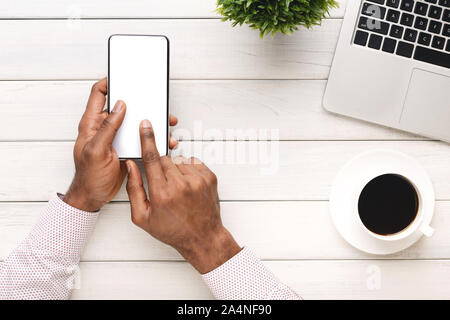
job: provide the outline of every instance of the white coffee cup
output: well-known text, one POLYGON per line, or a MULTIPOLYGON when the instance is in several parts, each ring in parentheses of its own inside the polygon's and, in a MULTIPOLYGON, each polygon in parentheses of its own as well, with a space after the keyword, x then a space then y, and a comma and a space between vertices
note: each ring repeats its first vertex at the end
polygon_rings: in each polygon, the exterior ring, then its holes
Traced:
POLYGON ((359 250, 373 254, 383 255, 396 253, 409 247, 421 238, 424 234, 429 236, 434 232, 430 226, 434 213, 435 197, 432 183, 427 173, 418 161, 410 156, 396 150, 382 149, 373 149, 357 155, 346 163, 338 173, 331 189, 330 198, 330 211, 332 220, 337 230, 346 241, 359 250), (416 190, 418 201, 418 210, 415 218, 409 226, 398 233, 387 235, 377 234, 367 229, 360 218, 358 207, 359 199, 363 189, 372 179, 387 174, 395 174, 407 179, 416 190))
POLYGON ((395 172, 387 172, 383 169, 379 170, 373 170, 373 169, 361 174, 359 183, 355 186, 355 190, 353 191, 354 215, 360 225, 369 235, 381 240, 388 241, 393 241, 406 238, 418 230, 428 237, 432 235, 435 230, 426 223, 424 223, 424 214, 425 210, 430 210, 426 202, 426 201, 430 201, 424 197, 422 190, 418 187, 418 183, 415 182, 415 175, 409 173, 404 170, 400 170, 395 172), (416 216, 410 224, 402 230, 396 233, 387 235, 381 235, 371 231, 365 226, 360 217, 358 206, 359 198, 364 188, 369 182, 378 177, 387 174, 397 175, 409 182, 414 187, 418 200, 418 207, 416 216))

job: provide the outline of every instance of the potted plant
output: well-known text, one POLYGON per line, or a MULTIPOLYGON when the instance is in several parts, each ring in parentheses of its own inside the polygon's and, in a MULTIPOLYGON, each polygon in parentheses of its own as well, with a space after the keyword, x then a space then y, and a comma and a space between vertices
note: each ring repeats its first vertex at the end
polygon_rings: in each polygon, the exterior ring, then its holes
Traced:
POLYGON ((328 15, 330 9, 338 7, 338 3, 334 0, 218 0, 217 5, 217 12, 223 17, 222 21, 232 21, 232 26, 247 24, 252 28, 260 31, 261 38, 268 34, 274 34, 278 32, 285 34, 291 34, 301 26, 309 28, 315 25, 320 25, 322 19, 328 15))

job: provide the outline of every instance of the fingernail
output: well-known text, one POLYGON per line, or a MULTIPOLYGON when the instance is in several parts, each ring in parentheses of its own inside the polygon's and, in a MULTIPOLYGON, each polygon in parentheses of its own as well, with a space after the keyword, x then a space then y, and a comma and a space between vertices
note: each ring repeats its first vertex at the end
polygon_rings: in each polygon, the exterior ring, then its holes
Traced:
POLYGON ((117 101, 112 111, 114 113, 120 112, 121 111, 123 106, 123 102, 119 100, 120 101, 117 101))
POLYGON ((151 128, 152 126, 149 120, 145 119, 146 120, 143 120, 142 124, 142 128, 151 128))
POLYGON ((173 146, 174 144, 173 150, 177 149, 178 145, 178 141, 173 138, 170 138, 170 142, 173 146))

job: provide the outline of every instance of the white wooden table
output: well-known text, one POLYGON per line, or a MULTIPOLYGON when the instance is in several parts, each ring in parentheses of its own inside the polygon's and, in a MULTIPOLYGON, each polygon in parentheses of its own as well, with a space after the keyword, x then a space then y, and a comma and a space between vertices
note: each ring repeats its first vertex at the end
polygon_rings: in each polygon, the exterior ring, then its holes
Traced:
MULTIPOLYGON (((245 27, 232 29, 230 24, 221 22, 213 11, 216 0, 2 0, 0 12, 0 259, 4 259, 26 234, 55 191, 65 192, 74 173, 72 151, 77 125, 93 82, 107 74, 107 37, 114 33, 166 34, 171 40, 171 111, 180 118, 180 127, 193 131, 196 121, 202 121, 203 130, 215 128, 219 130, 252 128, 279 129, 279 169, 277 175, 263 175, 258 164, 211 164, 219 178, 224 223, 241 243, 251 247, 275 274, 307 299, 336 298, 450 298, 450 147, 443 143, 326 113, 320 105, 343 17, 345 2, 314 30, 302 29, 292 36, 259 39, 258 32, 245 27), (435 235, 395 255, 384 257, 370 256, 353 248, 340 238, 331 222, 328 207, 330 186, 339 169, 354 155, 375 147, 392 148, 414 156, 428 171, 436 190, 435 235), (380 285, 370 285, 378 278, 380 285)), ((154 240, 130 222, 126 194, 122 189, 114 202, 105 207, 81 263, 82 274, 81 288, 72 295, 74 299, 93 298, 212 298, 198 275, 174 250, 154 240)), ((223 141, 203 142, 202 148, 229 146, 248 150, 253 142, 237 140, 232 136, 223 141)), ((181 144, 181 150, 209 138, 201 135, 181 144)))

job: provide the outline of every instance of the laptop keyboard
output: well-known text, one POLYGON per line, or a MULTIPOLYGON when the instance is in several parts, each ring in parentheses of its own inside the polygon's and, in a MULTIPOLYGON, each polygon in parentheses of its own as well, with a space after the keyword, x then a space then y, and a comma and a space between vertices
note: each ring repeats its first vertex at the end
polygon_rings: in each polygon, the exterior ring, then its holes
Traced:
POLYGON ((354 38, 354 44, 406 58, 413 59, 447 68, 450 68, 450 0, 364 0, 361 9, 354 38))

